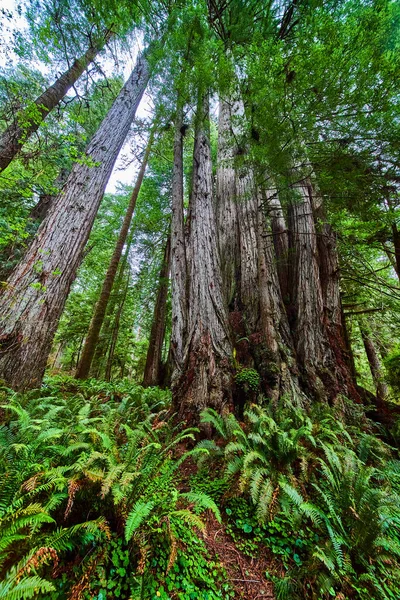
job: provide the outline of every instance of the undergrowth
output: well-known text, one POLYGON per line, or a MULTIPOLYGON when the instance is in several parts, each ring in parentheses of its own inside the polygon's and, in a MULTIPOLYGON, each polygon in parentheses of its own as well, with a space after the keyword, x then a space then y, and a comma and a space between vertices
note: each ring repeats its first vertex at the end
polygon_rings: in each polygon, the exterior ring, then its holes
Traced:
POLYGON ((181 450, 188 440, 194 441, 195 429, 177 430, 166 419, 170 393, 154 388, 148 390, 123 382, 116 385, 92 380, 80 382, 71 378, 60 377, 47 380, 43 388, 23 395, 2 388, 0 446, 0 599, 15 600, 36 597, 52 599, 115 598, 170 598, 173 589, 175 598, 230 598, 221 566, 208 562, 205 545, 198 533, 204 526, 201 513, 208 508, 220 519, 219 511, 213 500, 202 492, 181 492, 179 484, 179 467, 188 457, 207 452, 201 449, 181 450))
POLYGON ((221 416, 209 408, 201 417, 212 429, 214 438, 198 441, 198 429, 179 429, 169 417, 170 393, 156 388, 144 389, 124 380, 112 385, 97 380, 80 381, 66 377, 47 378, 42 389, 19 395, 5 388, 0 391, 0 599, 45 598, 51 600, 91 598, 213 600, 235 597, 219 559, 210 559, 202 532, 209 510, 221 521, 241 554, 251 560, 270 558, 266 577, 273 582, 277 600, 371 600, 398 600, 400 593, 400 467, 398 449, 388 444, 397 437, 386 435, 364 416, 362 409, 343 399, 334 407, 315 404, 307 411, 282 398, 277 404, 249 405, 241 422, 232 414, 221 416), (179 468, 189 459, 198 465, 189 482, 181 479, 185 469, 179 468))
POLYGON ((208 458, 200 457, 200 473, 196 475, 197 481, 203 475, 202 489, 218 500, 214 481, 221 481, 220 505, 226 515, 227 527, 237 546, 245 554, 254 557, 270 554, 272 569, 266 574, 274 583, 277 600, 324 599, 394 600, 400 598, 400 464, 397 450, 383 441, 365 417, 360 418, 360 408, 348 405, 334 408, 315 404, 309 413, 282 398, 278 405, 263 407, 252 405, 245 413, 245 422, 240 424, 232 414, 222 417, 210 408, 202 413, 202 420, 213 426, 215 434, 223 443, 207 440, 199 443, 197 448, 207 448, 211 454, 208 458), (213 460, 213 468, 204 468, 204 460, 213 460), (210 472, 217 473, 218 480, 209 478, 210 472))

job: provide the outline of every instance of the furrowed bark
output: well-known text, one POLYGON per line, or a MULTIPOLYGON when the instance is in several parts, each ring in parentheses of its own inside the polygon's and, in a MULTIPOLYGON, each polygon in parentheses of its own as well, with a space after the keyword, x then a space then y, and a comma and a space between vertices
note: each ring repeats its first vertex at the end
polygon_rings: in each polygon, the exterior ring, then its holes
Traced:
POLYGON ((355 386, 354 367, 352 353, 348 343, 340 291, 340 276, 339 259, 337 247, 337 237, 327 220, 323 201, 315 186, 309 180, 308 187, 311 200, 317 237, 318 259, 324 316, 324 326, 326 330, 330 346, 335 356, 338 381, 344 392, 358 402, 359 396, 355 386))
POLYGON ((183 371, 181 376, 174 386, 174 406, 179 416, 190 422, 197 422, 202 409, 210 405, 220 412, 232 407, 231 396, 231 370, 230 366, 231 348, 229 337, 228 319, 222 291, 222 281, 218 253, 215 249, 217 231, 213 193, 213 183, 209 133, 209 115, 208 98, 204 97, 199 103, 197 112, 193 169, 193 181, 190 205, 188 243, 189 259, 188 266, 189 283, 187 332, 184 351, 183 371))
POLYGON ((153 139, 153 135, 151 133, 147 146, 137 178, 124 219, 106 275, 103 284, 99 299, 96 305, 86 338, 81 358, 76 373, 76 378, 83 379, 87 378, 89 374, 100 332, 106 312, 108 303, 123 250, 128 234, 137 200, 144 176, 153 139))
POLYGON ((338 274, 338 267, 335 238, 328 225, 323 223, 322 233, 317 231, 313 214, 322 210, 321 202, 309 180, 304 180, 292 186, 296 196, 289 205, 289 233, 291 260, 291 324, 299 366, 302 374, 302 385, 308 393, 320 400, 333 400, 341 393, 359 399, 351 374, 350 360, 346 353, 346 346, 343 327, 338 274))
POLYGON ((303 373, 303 385, 320 399, 326 399, 326 393, 324 385, 319 376, 320 369, 327 369, 333 366, 327 341, 324 334, 323 309, 323 299, 319 276, 317 240, 315 228, 310 194, 308 183, 304 181, 294 185, 295 196, 289 205, 289 239, 291 255, 291 287, 292 293, 291 302, 292 306, 291 323, 297 357, 303 373))
MULTIPOLYGON (((230 322, 238 367, 256 368, 260 375, 262 392, 275 400, 281 393, 289 391, 300 394, 295 374, 288 372, 288 358, 293 352, 288 324, 280 290, 274 246, 274 237, 271 230, 267 203, 269 196, 258 191, 252 169, 246 160, 246 151, 240 124, 244 116, 243 102, 237 101, 221 102, 219 123, 220 155, 224 162, 217 170, 217 183, 219 177, 219 193, 217 197, 217 213, 219 217, 219 248, 222 264, 226 263, 224 293, 230 308, 230 322), (224 216, 228 215, 228 228, 224 222, 224 216)), ((244 401, 242 391, 234 386, 235 402, 241 411, 244 401)), ((288 236, 284 226, 284 235, 288 236)))
POLYGON ((186 245, 184 229, 183 182, 183 108, 178 105, 177 115, 175 127, 174 154, 174 159, 172 181, 171 254, 172 325, 170 349, 170 355, 172 366, 172 387, 181 375, 183 366, 184 342, 186 334, 188 302, 187 297, 187 274, 186 245))
POLYGON ((145 56, 140 56, 135 68, 86 150, 87 161, 75 165, 63 189, 40 228, 24 259, 14 271, 2 293, 0 300, 0 374, 12 388, 25 389, 40 385, 56 328, 82 256, 84 248, 117 157, 127 135, 149 78, 149 68, 145 56))
POLYGON ((168 290, 170 264, 171 244, 169 236, 165 246, 163 260, 159 276, 159 282, 153 317, 153 321, 150 335, 149 344, 144 372, 143 385, 145 387, 162 385, 162 352, 165 333, 168 290))
POLYGON ((221 99, 219 106, 218 139, 218 165, 216 177, 216 213, 218 232, 218 239, 224 297, 230 310, 234 310, 234 302, 236 294, 236 284, 240 276, 240 255, 238 243, 239 233, 238 224, 236 183, 235 179, 234 158, 237 149, 233 142, 231 119, 231 110, 229 101, 221 99))
POLYGON ((0 137, 0 172, 6 168, 17 155, 30 136, 38 130, 42 122, 47 116, 59 103, 84 72, 89 65, 112 36, 112 32, 108 30, 100 42, 90 46, 83 56, 75 60, 69 69, 59 77, 60 78, 33 102, 36 108, 34 117, 26 116, 23 110, 16 115, 13 122, 0 137))
POLYGON ((288 304, 290 299, 289 286, 289 245, 288 232, 285 217, 278 194, 276 190, 267 190, 264 194, 264 201, 266 212, 271 224, 271 230, 273 238, 277 268, 282 297, 285 303, 288 304))

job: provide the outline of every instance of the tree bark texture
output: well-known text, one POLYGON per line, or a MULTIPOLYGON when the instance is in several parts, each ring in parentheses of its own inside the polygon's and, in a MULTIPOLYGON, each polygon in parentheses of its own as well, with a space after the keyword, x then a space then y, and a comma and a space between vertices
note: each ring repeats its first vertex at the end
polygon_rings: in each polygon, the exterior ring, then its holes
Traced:
POLYGON ((125 243, 128 235, 137 200, 143 180, 153 139, 153 134, 151 133, 134 188, 132 192, 125 216, 103 284, 99 299, 96 305, 86 338, 83 350, 76 374, 77 378, 84 379, 88 377, 99 336, 106 312, 108 303, 115 279, 125 243))
POLYGON ((294 196, 289 207, 290 278, 291 298, 289 318, 304 389, 312 396, 320 400, 332 400, 341 393, 358 398, 352 378, 349 358, 345 353, 345 342, 343 333, 336 247, 335 239, 328 226, 324 224, 322 234, 318 236, 313 213, 320 201, 314 197, 315 191, 309 180, 303 180, 293 186, 294 196))
POLYGON ((149 78, 149 68, 145 56, 140 56, 135 68, 88 146, 86 153, 87 161, 74 166, 64 187, 41 226, 24 259, 13 272, 0 298, 0 375, 12 388, 25 389, 40 385, 55 332, 71 285, 74 279, 103 194, 117 157, 127 135, 149 78))
POLYGON ((59 77, 55 83, 45 90, 34 102, 36 110, 33 117, 27 116, 24 111, 20 111, 15 117, 13 122, 0 137, 0 172, 6 168, 17 155, 29 137, 39 129, 41 123, 47 116, 59 103, 84 72, 88 66, 111 37, 112 31, 107 31, 100 43, 95 44, 90 46, 83 56, 75 60, 69 69, 59 77))
MULTIPOLYGON (((219 146, 219 156, 222 161, 217 170, 217 204, 219 248, 223 268, 225 300, 230 309, 229 318, 238 367, 255 367, 260 374, 262 390, 267 396, 275 399, 282 393, 296 390, 296 397, 300 394, 297 381, 297 375, 288 368, 289 358, 294 353, 279 283, 273 233, 271 229, 271 220, 266 201, 269 197, 257 189, 251 166, 242 161, 246 154, 239 124, 244 115, 243 103, 236 101, 222 101, 220 105, 219 136, 222 141, 219 146), (228 227, 224 220, 227 214, 228 227)), ((240 390, 235 391, 235 402, 241 406, 240 390)), ((286 225, 283 234, 287 236, 286 225)))
POLYGON ((150 335, 149 344, 144 372, 143 385, 145 387, 162 385, 162 351, 165 334, 167 305, 170 264, 171 246, 170 236, 168 238, 165 246, 163 259, 159 277, 159 282, 154 310, 152 326, 150 335))
POLYGON ((174 158, 172 180, 171 235, 171 296, 172 326, 170 348, 170 356, 173 382, 181 376, 183 365, 184 343, 186 335, 188 303, 187 294, 187 273, 186 244, 184 228, 184 215, 183 196, 184 192, 183 177, 183 109, 178 104, 177 116, 175 125, 174 158))
POLYGON ((212 168, 209 135, 209 117, 208 98, 205 97, 198 105, 196 124, 193 169, 193 179, 189 213, 189 226, 187 243, 188 289, 188 311, 182 375, 174 384, 174 406, 180 416, 191 422, 197 422, 200 411, 208 405, 221 412, 232 407, 231 396, 231 347, 226 306, 223 298, 221 268, 216 247, 217 234, 213 187, 212 168))
POLYGON ((277 268, 283 301, 288 304, 290 300, 289 283, 289 245, 288 232, 284 213, 277 190, 269 189, 263 192, 264 200, 264 204, 267 216, 271 224, 271 231, 273 238, 277 268))

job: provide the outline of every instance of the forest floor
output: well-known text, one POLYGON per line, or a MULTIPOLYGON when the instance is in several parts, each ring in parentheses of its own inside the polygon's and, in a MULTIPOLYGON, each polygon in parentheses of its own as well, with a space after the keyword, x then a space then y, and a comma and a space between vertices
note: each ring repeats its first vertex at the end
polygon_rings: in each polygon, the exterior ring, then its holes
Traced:
MULTIPOLYGON (((235 592, 235 598, 245 600, 275 599, 272 582, 268 581, 265 576, 265 572, 272 570, 271 560, 267 557, 251 557, 243 553, 237 548, 234 540, 226 530, 224 520, 220 524, 213 512, 207 511, 202 518, 205 524, 205 528, 201 535, 212 559, 219 563, 226 573, 228 581, 235 592)), ((189 491, 188 483, 191 475, 195 474, 197 467, 190 457, 180 467, 181 483, 182 491, 189 491)), ((178 451, 178 455, 184 451, 183 444, 178 451)))
POLYGON ((236 594, 235 598, 245 599, 247 600, 274 599, 273 587, 272 583, 265 578, 265 571, 270 569, 271 565, 268 559, 263 557, 252 558, 244 554, 237 549, 234 541, 225 529, 224 523, 218 523, 214 514, 209 511, 206 523, 206 528, 203 534, 203 538, 212 558, 220 562, 226 572, 229 581, 236 594))

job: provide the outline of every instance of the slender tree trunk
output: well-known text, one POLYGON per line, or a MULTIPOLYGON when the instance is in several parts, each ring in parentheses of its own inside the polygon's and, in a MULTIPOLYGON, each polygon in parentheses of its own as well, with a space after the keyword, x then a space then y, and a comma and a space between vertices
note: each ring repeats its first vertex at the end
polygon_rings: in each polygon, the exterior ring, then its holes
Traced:
POLYGON ((178 107, 175 128, 174 153, 174 159, 172 181, 172 206, 171 229, 171 278, 172 300, 172 325, 170 349, 170 356, 172 372, 172 387, 174 386, 174 382, 180 378, 183 366, 184 342, 186 335, 188 302, 187 297, 187 274, 186 243, 184 229, 183 182, 183 110, 178 101, 178 107))
POLYGON ((187 333, 185 343, 182 375, 174 387, 174 405, 181 417, 191 421, 197 421, 201 410, 206 406, 210 406, 221 412, 226 408, 232 408, 231 391, 231 348, 227 313, 223 297, 221 272, 218 255, 215 249, 217 235, 213 188, 212 164, 209 137, 209 114, 208 99, 206 96, 199 104, 197 112, 194 154, 192 192, 190 202, 188 248, 190 259, 188 265, 189 285, 187 333))
POLYGON ((388 388, 384 380, 384 370, 377 350, 368 328, 360 319, 359 322, 359 326, 363 343, 367 357, 376 391, 377 401, 378 405, 384 403, 388 396, 388 388))
MULTIPOLYGON (((123 257, 120 263, 118 274, 115 282, 113 286, 113 292, 110 298, 102 328, 101 327, 99 338, 91 365, 90 375, 99 378, 103 369, 105 361, 105 357, 109 356, 109 352, 112 338, 114 334, 113 322, 115 321, 115 311, 118 304, 118 308, 121 302, 120 298, 121 294, 125 297, 126 284, 123 293, 121 290, 124 277, 133 240, 133 229, 130 233, 126 246, 123 257)), ((107 362, 104 372, 107 368, 107 362)), ((128 280, 130 278, 128 272, 128 280)))
POLYGON ((394 246, 395 262, 395 269, 398 277, 400 280, 400 232, 397 226, 397 222, 393 222, 392 225, 393 242, 394 246))
POLYGON ((70 68, 58 78, 59 79, 34 101, 35 109, 35 113, 33 117, 28 116, 23 110, 16 115, 13 122, 0 137, 0 172, 6 168, 17 155, 25 143, 33 133, 37 131, 42 122, 47 116, 59 103, 80 77, 99 52, 111 37, 112 32, 108 30, 100 42, 89 47, 85 54, 74 62, 70 68))
POLYGON ((105 381, 111 381, 112 368, 116 345, 117 344, 121 317, 124 307, 129 287, 130 281, 130 273, 129 273, 122 297, 119 303, 118 309, 114 319, 112 335, 108 354, 106 367, 105 374, 105 381))
POLYGON ((137 200, 144 176, 153 139, 153 134, 151 133, 138 175, 115 247, 103 284, 99 299, 96 305, 94 313, 91 321, 80 361, 76 373, 77 378, 84 379, 88 377, 99 336, 107 308, 108 303, 123 250, 128 234, 137 200))
POLYGON ((103 194, 117 157, 127 135, 149 78, 149 68, 145 56, 140 56, 135 68, 86 150, 87 161, 75 165, 61 193, 41 226, 24 259, 14 271, 2 293, 0 300, 0 376, 13 388, 24 389, 40 385, 55 332, 71 285, 74 279, 103 194))
POLYGON ((149 344, 144 372, 143 387, 162 385, 162 351, 165 333, 168 290, 170 263, 171 246, 170 237, 168 237, 165 247, 162 265, 159 276, 159 282, 154 311, 153 321, 150 335, 149 344))

